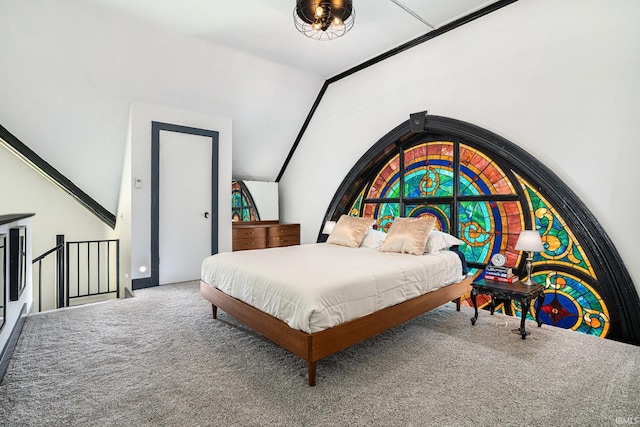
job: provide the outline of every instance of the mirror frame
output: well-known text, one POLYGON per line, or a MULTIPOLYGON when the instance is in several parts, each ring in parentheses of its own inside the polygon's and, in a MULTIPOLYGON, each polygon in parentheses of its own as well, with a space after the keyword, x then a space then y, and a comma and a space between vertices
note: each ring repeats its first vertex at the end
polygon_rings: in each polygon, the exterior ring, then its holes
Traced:
POLYGON ((6 322, 7 291, 6 282, 7 284, 6 275, 6 259, 7 255, 6 246, 6 239, 7 235, 3 232, 0 236, 0 270, 1 274, 0 283, 1 290, 0 301, 0 330, 2 330, 6 322))

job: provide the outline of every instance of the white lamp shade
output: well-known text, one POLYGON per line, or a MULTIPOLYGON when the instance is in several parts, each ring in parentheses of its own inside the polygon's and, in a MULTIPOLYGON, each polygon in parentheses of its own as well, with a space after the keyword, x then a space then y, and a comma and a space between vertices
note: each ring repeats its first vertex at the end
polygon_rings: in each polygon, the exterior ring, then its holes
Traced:
POLYGON ((522 230, 519 236, 515 246, 515 250, 533 252, 540 252, 544 251, 544 249, 540 234, 535 230, 522 230))
POLYGON ((322 234, 330 234, 334 228, 336 224, 336 221, 327 221, 324 225, 322 232, 322 234))

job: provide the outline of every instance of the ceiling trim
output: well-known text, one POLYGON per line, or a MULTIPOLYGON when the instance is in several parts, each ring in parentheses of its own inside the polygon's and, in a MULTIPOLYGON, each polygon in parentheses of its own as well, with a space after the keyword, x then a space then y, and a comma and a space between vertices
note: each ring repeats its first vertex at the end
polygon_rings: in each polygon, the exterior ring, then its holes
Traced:
POLYGON ((432 30, 425 34, 377 56, 337 75, 328 79, 329 83, 333 83, 387 59, 405 51, 411 49, 448 32, 471 22, 475 20, 498 10, 519 0, 501 0, 449 23, 439 28, 432 30))
POLYGON ((324 83, 301 128, 287 157, 275 181, 279 182, 281 179, 303 136, 309 124, 327 89, 330 83, 327 79, 324 83))
POLYGON ((499 1, 453 21, 439 28, 432 30, 425 34, 360 64, 326 80, 317 97, 301 128, 287 157, 275 181, 279 182, 284 174, 288 165, 296 150, 321 100, 329 85, 385 60, 398 54, 408 50, 459 27, 464 25, 518 1, 519 0, 499 0, 499 1))
POLYGON ((115 230, 116 220, 116 216, 91 197, 56 169, 23 143, 4 127, 0 124, 0 145, 5 147, 32 167, 51 182, 59 187, 91 212, 111 228, 115 230))

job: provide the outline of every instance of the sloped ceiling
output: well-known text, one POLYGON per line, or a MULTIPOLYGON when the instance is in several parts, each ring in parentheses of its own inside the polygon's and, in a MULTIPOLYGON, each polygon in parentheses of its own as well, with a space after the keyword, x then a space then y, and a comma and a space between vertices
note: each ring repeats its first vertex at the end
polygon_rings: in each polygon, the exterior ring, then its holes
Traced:
POLYGON ((327 78, 335 75, 456 19, 496 2, 484 0, 354 0, 355 22, 353 29, 343 37, 329 41, 319 41, 306 38, 295 29, 293 22, 293 10, 296 4, 295 0, 208 0, 94 0, 94 3, 144 21, 162 26, 167 29, 287 65, 327 78))
POLYGON ((230 118, 233 122, 233 178, 272 181, 276 178, 324 82, 328 79, 461 17, 496 2, 483 0, 353 0, 356 15, 353 29, 342 38, 326 41, 308 39, 297 31, 293 22, 294 0, 2 0, 0 4, 0 51, 6 67, 0 67, 0 123, 36 153, 112 213, 117 209, 130 104, 143 103, 213 116, 230 118))

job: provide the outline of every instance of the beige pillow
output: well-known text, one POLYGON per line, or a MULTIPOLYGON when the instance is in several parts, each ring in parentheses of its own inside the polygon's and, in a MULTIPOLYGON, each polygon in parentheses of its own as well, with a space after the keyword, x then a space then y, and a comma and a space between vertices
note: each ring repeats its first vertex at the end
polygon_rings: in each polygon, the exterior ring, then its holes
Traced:
POLYGON ((425 247, 428 237, 436 222, 436 218, 430 215, 429 216, 418 218, 396 218, 390 227, 387 236, 379 250, 383 252, 394 252, 421 255, 425 252, 425 247))
POLYGON ((367 231, 372 227, 375 222, 375 219, 368 218, 352 217, 346 215, 342 215, 331 232, 326 243, 350 247, 359 247, 367 231))

